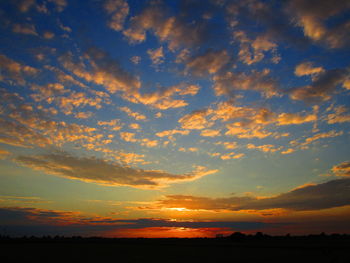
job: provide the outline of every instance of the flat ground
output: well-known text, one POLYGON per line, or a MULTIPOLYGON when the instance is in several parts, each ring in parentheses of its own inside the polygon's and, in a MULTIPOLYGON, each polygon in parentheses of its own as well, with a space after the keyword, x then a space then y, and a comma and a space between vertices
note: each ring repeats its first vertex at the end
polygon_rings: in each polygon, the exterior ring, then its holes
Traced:
POLYGON ((68 262, 72 261, 103 262, 212 262, 302 262, 319 263, 324 262, 331 263, 339 262, 350 263, 350 244, 349 240, 325 240, 321 241, 307 240, 267 240, 236 242, 230 240, 210 239, 121 239, 110 241, 89 241, 85 240, 79 241, 54 241, 44 242, 42 241, 0 242, 1 262, 68 262))

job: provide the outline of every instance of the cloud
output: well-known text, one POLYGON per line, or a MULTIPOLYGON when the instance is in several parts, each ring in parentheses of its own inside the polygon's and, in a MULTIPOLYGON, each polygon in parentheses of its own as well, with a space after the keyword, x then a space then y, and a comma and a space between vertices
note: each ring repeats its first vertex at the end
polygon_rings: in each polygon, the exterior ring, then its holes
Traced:
POLYGON ((350 2, 341 0, 330 2, 326 0, 292 0, 288 2, 287 9, 294 20, 296 25, 302 27, 305 36, 316 42, 325 44, 331 48, 339 48, 344 46, 349 43, 350 39, 349 35, 347 33, 350 27, 350 21, 339 22, 332 26, 327 26, 327 20, 335 16, 345 12, 350 9, 350 2))
POLYGON ((48 145, 52 144, 51 140, 43 135, 22 124, 11 121, 0 119, 0 142, 3 143, 15 146, 29 148, 35 146, 44 147, 48 145))
POLYGON ((11 155, 11 152, 8 151, 1 148, 0 149, 0 160, 3 159, 4 159, 8 156, 11 155))
POLYGON ((280 147, 276 148, 276 146, 274 145, 268 144, 257 146, 253 144, 247 144, 247 149, 257 149, 263 152, 268 152, 272 153, 280 150, 282 148, 280 147))
POLYGON ((206 118, 207 114, 207 110, 200 110, 196 111, 193 111, 193 112, 183 116, 178 121, 183 129, 198 129, 198 130, 207 128, 211 127, 214 123, 213 122, 209 122, 206 118))
POLYGON ((264 97, 270 98, 279 94, 277 81, 269 75, 271 70, 265 69, 259 72, 254 70, 249 75, 244 72, 238 72, 236 73, 232 72, 228 72, 221 74, 216 75, 213 77, 214 85, 213 85, 216 95, 219 96, 225 95, 234 98, 235 96, 235 91, 240 90, 254 90, 262 93, 264 97))
POLYGON ((120 132, 120 135, 121 139, 127 142, 136 142, 138 141, 135 137, 134 139, 135 133, 127 132, 120 132))
POLYGON ((16 1, 17 8, 18 8, 20 12, 24 13, 29 11, 35 4, 36 0, 22 0, 20 1, 16 1))
POLYGON ((206 129, 214 125, 218 120, 224 123, 230 121, 234 121, 224 125, 227 129, 225 135, 235 136, 239 138, 259 138, 261 139, 270 136, 274 136, 275 138, 283 135, 278 133, 273 133, 265 130, 266 127, 273 124, 278 126, 287 125, 299 125, 305 123, 318 121, 316 110, 313 114, 289 113, 282 113, 278 114, 271 111, 270 109, 266 108, 236 106, 230 101, 218 103, 213 107, 190 113, 185 115, 179 119, 179 121, 184 129, 206 129))
POLYGON ((62 84, 58 83, 49 83, 42 86, 34 84, 31 87, 31 89, 36 92, 30 95, 37 102, 45 101, 49 104, 55 103, 60 109, 64 114, 68 115, 72 114, 75 109, 88 106, 98 109, 102 108, 102 104, 105 103, 109 104, 111 101, 102 94, 96 92, 95 94, 89 95, 85 92, 74 91, 70 89, 65 88, 62 84))
POLYGON ((332 172, 337 176, 350 176, 350 161, 346 161, 344 162, 339 164, 332 167, 332 172))
POLYGON ((166 110, 170 108, 178 108, 183 107, 189 105, 186 101, 182 99, 177 99, 173 96, 182 96, 189 95, 193 96, 197 94, 200 88, 198 85, 188 85, 184 83, 180 83, 180 84, 168 87, 158 87, 156 91, 148 93, 143 93, 137 92, 125 94, 124 93, 123 98, 131 102, 136 103, 140 103, 162 110, 166 110))
POLYGON ((237 142, 220 142, 216 144, 221 144, 223 145, 225 149, 229 149, 230 150, 234 149, 238 147, 237 142))
POLYGON ((334 113, 328 114, 327 117, 327 123, 330 124, 342 123, 346 122, 350 122, 350 114, 345 114, 349 111, 348 110, 345 106, 339 106, 334 109, 334 113))
POLYGON ((131 123, 129 126, 130 129, 134 129, 137 130, 141 129, 141 126, 137 123, 131 123))
POLYGON ((234 38, 239 41, 240 45, 240 49, 238 54, 240 61, 248 65, 256 63, 260 61, 265 57, 264 53, 270 51, 275 55, 273 61, 278 62, 280 58, 276 53, 277 44, 271 41, 268 35, 262 35, 258 36, 253 40, 249 39, 244 31, 235 31, 233 34, 234 38), (254 51, 252 55, 251 49, 254 51))
POLYGON ((152 64, 156 64, 155 65, 163 63, 164 62, 163 58, 164 59, 163 47, 160 47, 156 49, 151 49, 147 50, 147 54, 148 54, 152 62, 152 64))
POLYGON ((297 125, 310 122, 313 122, 317 120, 317 115, 315 114, 313 114, 302 116, 298 114, 290 113, 282 113, 278 115, 277 120, 277 125, 297 125))
POLYGON ((43 35, 44 38, 47 39, 51 39, 55 37, 55 34, 54 33, 49 31, 45 31, 43 35))
POLYGON ((141 145, 150 148, 156 147, 158 145, 158 141, 157 140, 153 140, 146 138, 139 140, 141 141, 141 145))
POLYGON ((67 1, 65 0, 47 0, 50 2, 54 3, 56 7, 56 9, 58 12, 62 12, 66 7, 67 5, 67 1))
POLYGON ((193 210, 211 210, 216 211, 229 210, 233 211, 248 210, 257 210, 255 211, 270 209, 283 209, 299 211, 306 211, 317 210, 350 205, 350 179, 339 179, 323 183, 311 185, 305 185, 284 193, 271 197, 258 198, 250 196, 237 196, 225 198, 215 198, 191 196, 179 195, 171 195, 162 200, 160 200, 154 204, 155 208, 183 208, 193 210))
MULTIPOLYGON (((199 229, 207 232, 213 231, 215 237, 215 232, 223 230, 230 231, 260 230, 269 227, 279 225, 278 223, 269 223, 250 221, 210 221, 178 220, 151 218, 125 219, 117 219, 109 217, 88 217, 76 212, 33 208, 15 207, 0 207, 0 224, 5 227, 8 235, 13 236, 38 236, 49 235, 53 236, 57 235, 72 236, 125 236, 132 234, 133 229, 138 230, 137 238, 145 230, 149 229, 151 234, 156 230, 162 230, 172 228, 176 228, 199 229)), ((146 233, 145 237, 149 236, 146 233)))
POLYGON ((242 158, 246 155, 243 153, 238 153, 238 154, 234 152, 229 153, 225 154, 224 154, 219 157, 223 160, 238 159, 242 158))
POLYGON ((146 116, 137 112, 134 112, 129 108, 125 106, 123 107, 119 107, 120 110, 126 113, 127 113, 128 116, 132 117, 136 120, 147 120, 146 116))
POLYGON ((288 149, 287 149, 283 151, 281 151, 281 155, 282 154, 286 155, 284 154, 290 154, 296 151, 295 150, 295 149, 290 148, 288 149))
POLYGON ((227 52, 226 50, 221 50, 217 51, 211 50, 209 50, 204 53, 188 59, 185 63, 186 67, 185 71, 187 72, 191 72, 195 75, 200 76, 204 76, 208 74, 214 74, 218 72, 226 66, 230 61, 230 57, 227 52))
POLYGON ((12 31, 15 33, 30 35, 38 36, 38 34, 34 25, 30 24, 14 24, 12 28, 12 31))
POLYGON ((187 135, 191 132, 188 130, 182 130, 174 129, 172 130, 166 130, 159 132, 156 133, 156 136, 163 138, 161 137, 168 137, 168 139, 173 140, 175 140, 174 135, 178 134, 181 135, 187 135))
POLYGON ((299 34, 292 25, 290 18, 284 11, 283 5, 282 8, 282 12, 276 12, 276 8, 274 7, 273 3, 264 1, 250 1, 248 4, 245 0, 231 1, 225 6, 226 14, 226 18, 230 27, 234 29, 239 26, 245 28, 250 28, 257 25, 262 26, 265 30, 263 34, 264 37, 268 37, 269 41, 275 42, 278 41, 284 42, 285 45, 295 45, 299 47, 303 47, 309 43, 309 40, 299 34))
POLYGON ((51 153, 51 154, 31 156, 18 156, 15 161, 20 164, 31 168, 35 170, 39 170, 45 173, 60 176, 71 179, 111 186, 128 186, 144 188, 155 188, 165 186, 172 183, 179 182, 193 181, 207 175, 212 174, 217 172, 217 170, 209 170, 205 167, 201 166, 196 166, 194 171, 183 174, 173 174, 157 170, 148 170, 138 169, 120 165, 115 163, 111 163, 104 160, 91 157, 83 157, 79 158, 65 153, 51 153))
POLYGON ((7 196, 4 195, 0 196, 0 203, 4 203, 1 205, 5 205, 12 204, 10 205, 19 204, 31 204, 46 203, 50 203, 50 201, 48 201, 44 200, 39 197, 33 196, 7 196))
MULTIPOLYGON (((77 80, 73 77, 71 75, 67 74, 59 68, 48 65, 45 65, 44 68, 53 72, 55 75, 58 83, 62 85, 71 86, 77 86, 82 88, 86 90, 87 86, 83 83, 82 82, 77 80)), ((90 90, 88 89, 91 93, 95 93, 95 94, 105 98, 106 99, 110 98, 108 97, 110 96, 106 93, 101 91, 90 90)))
POLYGON ((349 69, 331 69, 333 70, 328 70, 321 73, 314 77, 312 82, 310 85, 298 87, 294 88, 289 91, 290 98, 294 100, 315 101, 325 101, 331 98, 332 93, 334 93, 337 87, 341 85, 345 88, 345 84, 349 77, 349 69))
POLYGON ((237 123, 226 124, 227 131, 225 135, 237 136, 239 138, 244 138, 248 139, 253 138, 257 138, 261 139, 272 135, 272 133, 264 130, 261 126, 246 127, 242 126, 242 123, 236 122, 237 123))
POLYGON ((183 148, 185 147, 181 147, 180 146, 179 151, 184 152, 198 152, 199 149, 195 147, 183 148))
POLYGON ((79 112, 74 115, 76 117, 74 118, 81 119, 87 119, 93 116, 93 113, 91 112, 79 112))
POLYGON ((324 72, 325 71, 323 67, 315 67, 312 62, 304 62, 299 64, 298 64, 295 69, 294 74, 299 77, 301 76, 310 75, 316 75, 324 72))
POLYGON ((168 42, 168 48, 172 50, 176 49, 182 46, 188 46, 190 47, 199 44, 204 38, 204 33, 203 26, 199 24, 188 23, 175 16, 168 16, 165 9, 160 5, 153 4, 145 8, 137 15, 130 19, 130 27, 122 32, 132 43, 139 43, 146 40, 146 32, 149 31, 153 33, 161 42, 168 42))
POLYGON ((0 77, 0 81, 5 81, 11 83, 15 83, 20 85, 24 85, 27 83, 26 82, 25 78, 28 77, 36 75, 39 71, 39 70, 30 66, 22 64, 16 61, 15 61, 4 55, 0 54, 0 70, 1 68, 0 77))
POLYGON ((120 130, 123 126, 123 125, 120 121, 119 119, 113 119, 109 121, 99 121, 96 123, 100 126, 110 126, 110 129, 114 131, 116 131, 120 130))
POLYGON ((332 138, 343 135, 343 131, 340 131, 338 132, 334 130, 332 130, 328 132, 318 133, 310 137, 306 138, 304 142, 299 142, 296 140, 290 142, 290 144, 294 146, 294 145, 298 145, 302 147, 307 145, 317 140, 327 138, 332 138))
POLYGON ((104 86, 110 93, 114 93, 118 92, 122 98, 133 103, 139 103, 163 110, 171 108, 177 108, 186 106, 189 104, 182 99, 177 99, 173 96, 184 96, 189 95, 193 96, 197 94, 199 86, 182 83, 168 87, 157 87, 156 91, 147 93, 141 92, 142 84, 138 77, 131 74, 122 69, 119 63, 111 58, 108 54, 97 48, 91 48, 86 51, 84 56, 89 63, 87 65, 81 61, 74 61, 72 55, 68 53, 59 59, 64 68, 76 76, 83 79, 88 82, 92 82, 96 84, 104 86))
POLYGON ((206 137, 216 137, 221 135, 221 131, 220 130, 208 129, 204 129, 206 130, 202 130, 200 134, 201 136, 206 137))
POLYGON ((72 142, 78 142, 82 145, 95 143, 97 145, 101 139, 103 141, 103 135, 97 133, 97 129, 92 127, 73 123, 67 123, 63 121, 56 121, 51 118, 50 113, 50 108, 46 111, 41 107, 33 107, 33 105, 24 103, 23 99, 15 95, 15 94, 0 90, 3 98, 7 98, 4 105, 6 106, 0 114, 5 117, 0 119, 1 124, 0 131, 0 142, 20 147, 32 148, 33 147, 62 146, 67 143, 72 142))
POLYGON ((109 19, 108 26, 112 29, 116 31, 120 31, 124 29, 123 28, 124 22, 129 12, 129 6, 127 2, 123 0, 106 0, 103 7, 108 14, 109 15, 109 19))
POLYGON ((119 161, 124 165, 136 164, 138 163, 144 164, 148 163, 144 160, 145 156, 144 154, 140 154, 127 152, 119 152, 113 156, 115 157, 114 158, 119 161))
POLYGON ((136 65, 138 65, 141 61, 141 57, 139 56, 134 56, 130 58, 131 62, 135 64, 136 65))
POLYGON ((96 84, 104 86, 110 93, 114 93, 118 92, 125 93, 134 93, 138 91, 141 87, 141 83, 138 77, 134 76, 122 69, 119 63, 111 58, 110 58, 108 54, 99 49, 95 48, 89 48, 85 53, 85 57, 89 63, 90 68, 92 69, 88 70, 86 65, 81 61, 78 62, 74 61, 72 55, 68 53, 65 55, 60 57, 59 59, 64 68, 72 73, 76 76, 83 79, 88 82, 92 82, 96 84))

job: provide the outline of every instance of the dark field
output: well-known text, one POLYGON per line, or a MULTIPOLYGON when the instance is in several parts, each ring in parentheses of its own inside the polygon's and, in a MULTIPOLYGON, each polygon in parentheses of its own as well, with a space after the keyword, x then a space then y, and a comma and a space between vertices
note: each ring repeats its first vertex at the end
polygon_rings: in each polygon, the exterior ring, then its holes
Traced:
POLYGON ((311 262, 350 262, 350 238, 327 238, 323 239, 307 238, 293 238, 250 240, 233 240, 229 238, 196 239, 79 239, 52 239, 48 240, 40 239, 2 240, 0 244, 1 252, 1 262, 51 262, 63 261, 112 262, 311 262))

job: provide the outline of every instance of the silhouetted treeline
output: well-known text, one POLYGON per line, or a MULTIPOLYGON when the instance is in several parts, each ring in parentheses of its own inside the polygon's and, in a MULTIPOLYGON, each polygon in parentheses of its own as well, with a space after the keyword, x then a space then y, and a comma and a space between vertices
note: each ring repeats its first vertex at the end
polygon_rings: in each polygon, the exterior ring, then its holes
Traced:
POLYGON ((229 236, 225 237, 222 238, 224 239, 228 239, 232 241, 241 242, 247 241, 272 240, 350 240, 350 235, 346 234, 336 234, 338 233, 330 234, 328 235, 324 233, 318 234, 313 234, 301 236, 292 236, 291 234, 287 234, 282 236, 272 236, 261 232, 257 232, 256 234, 251 235, 247 235, 243 233, 239 232, 235 232, 229 236))
POLYGON ((318 240, 322 241, 341 240, 347 240, 350 242, 350 234, 328 234, 322 233, 317 235, 313 234, 301 236, 294 236, 290 234, 279 236, 273 236, 259 232, 255 234, 246 234, 239 232, 235 232, 228 236, 224 236, 219 234, 214 238, 141 238, 117 238, 95 237, 88 237, 74 236, 70 237, 60 236, 52 236, 48 235, 44 236, 32 236, 12 237, 8 235, 0 235, 0 242, 3 243, 41 243, 43 242, 48 243, 104 243, 134 242, 141 241, 145 242, 150 241, 160 241, 164 240, 173 241, 206 241, 232 242, 245 243, 260 241, 308 241, 306 240, 314 241, 318 240))

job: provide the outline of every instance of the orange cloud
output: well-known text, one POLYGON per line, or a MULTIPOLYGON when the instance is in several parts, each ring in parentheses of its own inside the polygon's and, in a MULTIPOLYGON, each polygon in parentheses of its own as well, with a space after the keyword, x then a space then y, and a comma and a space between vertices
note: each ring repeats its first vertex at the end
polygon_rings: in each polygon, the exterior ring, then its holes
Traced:
POLYGON ((221 135, 221 131, 220 130, 208 129, 204 129, 206 130, 202 130, 200 135, 206 137, 216 137, 221 135))
POLYGON ((275 145, 268 144, 264 145, 257 146, 253 144, 247 144, 247 149, 257 149, 263 152, 270 152, 272 153, 280 150, 282 147, 275 148, 275 145))
POLYGON ((345 106, 339 106, 334 109, 334 113, 327 115, 327 123, 329 124, 342 123, 346 122, 350 122, 350 114, 344 114, 349 111, 348 110, 345 106))
POLYGON ((334 130, 330 130, 332 131, 322 133, 318 133, 310 137, 306 138, 304 142, 299 142, 296 140, 290 142, 291 145, 297 145, 302 147, 307 145, 317 140, 327 138, 331 138, 343 135, 343 131, 340 131, 338 132, 334 130))
POLYGON ((185 115, 178 120, 178 121, 183 129, 203 129, 211 127, 214 123, 207 120, 206 118, 207 114, 207 110, 198 110, 186 115, 185 115))
POLYGON ((74 118, 82 119, 86 119, 90 118, 93 114, 92 112, 79 112, 74 115, 76 117, 74 118))
POLYGON ((293 125, 300 124, 301 124, 309 122, 313 122, 317 120, 317 116, 316 114, 312 114, 304 116, 298 115, 300 114, 286 113, 282 113, 278 115, 277 120, 277 125, 288 125, 295 124, 293 125))
POLYGON ((135 120, 145 120, 147 119, 146 116, 137 112, 132 111, 131 109, 125 106, 126 107, 119 107, 120 110, 128 114, 128 116, 135 118, 135 120))
POLYGON ((127 132, 120 132, 120 135, 121 139, 125 140, 123 141, 132 142, 136 142, 137 140, 135 137, 134 139, 135 133, 127 132))
POLYGON ((158 141, 157 140, 153 140, 146 138, 142 139, 141 140, 141 145, 150 148, 156 147, 158 145, 158 141))
POLYGON ((271 40, 267 35, 263 35, 257 36, 255 40, 249 39, 244 31, 234 31, 234 38, 238 40, 240 44, 240 49, 238 55, 240 60, 245 64, 250 65, 256 63, 260 61, 265 57, 264 52, 271 51, 274 55, 273 61, 277 62, 281 59, 276 53, 277 45, 273 42, 271 40), (251 50, 253 50, 253 55, 251 51, 251 50))
POLYGON ((134 129, 138 130, 142 128, 141 127, 138 123, 131 123, 129 126, 130 129, 134 129))
POLYGON ((195 96, 199 90, 199 86, 195 85, 187 85, 183 83, 165 88, 160 86, 155 92, 141 94, 140 92, 136 92, 125 94, 124 93, 123 98, 134 103, 141 103, 145 105, 148 105, 157 109, 166 110, 170 108, 178 108, 183 107, 189 105, 186 101, 182 99, 176 99, 172 97, 179 95, 183 96, 188 95, 195 96))
POLYGON ((230 153, 221 155, 220 158, 223 160, 238 159, 242 158, 246 155, 244 153, 240 153, 238 154, 234 152, 232 152, 230 153))
POLYGON ((0 148, 0 160, 3 159, 4 159, 9 155, 10 155, 12 154, 8 151, 0 148))
POLYGON ((218 74, 213 77, 214 85, 214 89, 217 96, 225 95, 229 97, 234 97, 234 92, 237 90, 254 90, 262 93, 266 97, 271 97, 279 95, 278 85, 276 80, 269 76, 270 71, 267 69, 260 71, 252 71, 250 75, 243 72, 233 73, 235 72, 227 72, 223 74, 218 74))
POLYGON ((109 15, 109 19, 108 26, 112 29, 116 31, 120 31, 123 29, 123 25, 126 18, 129 12, 129 6, 127 2, 123 0, 108 0, 104 2, 104 6, 103 6, 105 10, 108 14, 109 15))
POLYGON ((314 67, 312 62, 304 62, 296 66, 294 73, 297 77, 308 75, 316 75, 324 72, 324 68, 322 67, 314 67))
POLYGON ((14 81, 16 83, 20 85, 24 85, 27 83, 26 82, 25 78, 28 77, 36 75, 39 71, 39 70, 30 66, 22 64, 7 57, 7 56, 0 54, 0 66, 1 70, 0 75, 0 80, 3 81, 10 82, 10 83, 14 81))
POLYGON ((344 162, 339 164, 332 167, 332 172, 337 176, 350 176, 350 161, 346 161, 344 162))
POLYGON ((120 130, 123 126, 123 125, 120 121, 119 119, 112 119, 114 120, 106 121, 98 121, 97 124, 101 126, 110 126, 110 129, 114 131, 116 131, 120 130))
POLYGON ((162 138, 163 137, 168 137, 168 139, 173 140, 175 140, 174 135, 178 134, 181 135, 187 135, 191 132, 188 130, 182 130, 174 129, 172 130, 165 130, 161 132, 157 132, 156 135, 157 136, 162 138))
POLYGON ((163 47, 160 47, 156 49, 151 49, 147 50, 147 54, 148 54, 153 64, 160 64, 164 62, 164 58, 163 47))

